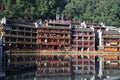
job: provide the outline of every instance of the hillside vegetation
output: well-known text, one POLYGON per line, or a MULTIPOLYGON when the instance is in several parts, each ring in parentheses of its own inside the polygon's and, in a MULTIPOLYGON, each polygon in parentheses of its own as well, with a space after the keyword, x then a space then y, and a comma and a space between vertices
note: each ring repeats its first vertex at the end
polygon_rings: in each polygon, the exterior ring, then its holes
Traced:
POLYGON ((102 22, 107 25, 120 27, 120 0, 4 0, 0 0, 0 4, 2 4, 2 1, 4 1, 4 12, 0 11, 0 17, 6 16, 9 19, 27 20, 47 19, 55 19, 55 15, 58 14, 64 14, 64 18, 67 19, 74 19, 78 21, 82 21, 87 20, 97 22, 97 23, 102 22))

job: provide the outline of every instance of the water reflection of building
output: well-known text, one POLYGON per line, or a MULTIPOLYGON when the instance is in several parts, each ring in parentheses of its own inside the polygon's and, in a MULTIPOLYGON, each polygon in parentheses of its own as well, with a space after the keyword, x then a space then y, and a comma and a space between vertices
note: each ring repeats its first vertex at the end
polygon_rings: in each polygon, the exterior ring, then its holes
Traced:
POLYGON ((120 64, 119 59, 120 61, 120 55, 104 55, 103 58, 104 59, 103 62, 103 77, 105 77, 109 79, 110 78, 118 78, 119 77, 120 79, 120 64))
POLYGON ((0 42, 0 80, 4 80, 3 79, 1 79, 5 77, 5 54, 3 52, 3 45, 1 40, 0 42))
POLYGON ((58 54, 60 55, 55 54, 51 55, 44 55, 40 54, 42 55, 38 55, 37 62, 36 61, 37 66, 37 70, 36 75, 42 78, 43 77, 68 77, 74 79, 72 80, 77 79, 82 80, 82 78, 87 79, 91 79, 95 77, 95 62, 94 58, 95 59, 94 55, 66 55, 58 54), (72 64, 71 62, 72 60, 72 64))
POLYGON ((37 66, 37 70, 36 75, 42 77, 66 77, 64 76, 69 77, 70 77, 70 65, 69 56, 63 55, 39 55, 37 59, 37 63, 36 61, 37 66))
MULTIPOLYGON (((14 74, 10 76, 8 76, 4 79, 7 80, 34 80, 36 78, 35 73, 35 71, 33 70, 25 72, 22 73, 18 73, 20 72, 14 74)), ((38 79, 36 80, 40 80, 42 79, 38 79)))
POLYGON ((86 80, 84 79, 88 80, 93 78, 94 76, 95 78, 95 56, 93 55, 73 55, 73 63, 72 68, 73 66, 73 76, 74 78, 73 79, 77 80, 75 79, 79 80, 77 79, 82 80, 86 80))

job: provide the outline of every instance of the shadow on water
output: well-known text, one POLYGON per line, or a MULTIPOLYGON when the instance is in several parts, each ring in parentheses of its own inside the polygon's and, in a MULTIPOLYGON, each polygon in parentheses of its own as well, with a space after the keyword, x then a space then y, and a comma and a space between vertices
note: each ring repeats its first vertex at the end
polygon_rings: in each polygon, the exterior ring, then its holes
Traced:
POLYGON ((70 80, 70 77, 36 77, 35 74, 36 70, 35 69, 31 70, 33 69, 29 70, 20 70, 15 72, 15 73, 8 76, 7 76, 5 80, 70 80))
POLYGON ((99 57, 97 56, 95 56, 95 70, 96 74, 99 74, 99 57))
POLYGON ((22 74, 18 74, 7 77, 6 80, 70 80, 70 78, 68 77, 36 77, 35 75, 35 71, 30 71, 32 72, 26 72, 22 74))
POLYGON ((24 70, 19 70, 15 72, 13 73, 15 74, 11 73, 13 74, 9 74, 9 76, 7 76, 5 80, 34 80, 35 74, 35 70, 34 69, 32 70, 28 70, 30 71, 24 70))

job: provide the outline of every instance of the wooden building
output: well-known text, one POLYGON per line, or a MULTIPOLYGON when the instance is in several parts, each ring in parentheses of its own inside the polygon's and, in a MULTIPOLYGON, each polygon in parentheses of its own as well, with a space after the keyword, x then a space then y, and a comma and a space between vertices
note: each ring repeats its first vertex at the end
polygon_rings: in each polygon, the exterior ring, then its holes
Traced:
POLYGON ((120 52, 120 32, 118 31, 104 31, 102 35, 102 39, 103 49, 105 52, 120 52))
POLYGON ((36 49, 36 38, 37 30, 33 24, 24 23, 20 22, 10 21, 6 21, 6 24, 4 24, 3 33, 4 31, 3 38, 3 43, 5 44, 5 48, 9 50, 10 51, 9 47, 10 48, 11 48, 12 51, 30 51, 30 50, 32 51, 36 49))
POLYGON ((86 24, 88 28, 93 27, 94 28, 94 32, 97 32, 98 30, 105 31, 106 30, 106 26, 102 23, 100 24, 92 22, 88 22, 87 20, 86 24))
POLYGON ((93 29, 89 28, 75 28, 73 29, 72 30, 72 50, 77 51, 94 51, 95 49, 95 34, 93 29))
POLYGON ((6 57, 8 61, 7 60, 8 64, 5 66, 7 66, 7 70, 10 69, 8 70, 12 70, 12 68, 19 67, 19 68, 23 68, 30 65, 32 62, 34 65, 35 60, 31 59, 32 57, 29 56, 29 53, 35 51, 36 51, 37 46, 36 45, 36 41, 37 29, 36 29, 34 24, 32 24, 24 22, 15 21, 5 20, 4 18, 3 23, 1 20, 1 25, 3 26, 0 26, 0 28, 1 34, 3 39, 2 40, 3 44, 2 44, 4 47, 4 52, 7 56, 6 57), (25 55, 27 56, 24 56, 25 55))
POLYGON ((58 50, 56 51, 60 50, 63 51, 70 50, 71 38, 71 30, 70 23, 68 23, 64 21, 63 22, 57 21, 51 21, 45 24, 48 24, 44 26, 42 26, 37 28, 37 39, 38 49, 37 47, 38 51, 42 50, 51 51, 55 50, 53 51, 58 50))

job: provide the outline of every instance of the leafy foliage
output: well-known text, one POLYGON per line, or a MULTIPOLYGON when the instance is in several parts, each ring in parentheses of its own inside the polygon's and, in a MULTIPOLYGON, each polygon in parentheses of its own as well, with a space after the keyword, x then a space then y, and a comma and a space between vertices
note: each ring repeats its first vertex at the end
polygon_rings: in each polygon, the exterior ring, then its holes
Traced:
POLYGON ((119 27, 120 25, 120 1, 118 0, 71 0, 66 6, 64 12, 67 19, 71 19, 71 18, 75 19, 79 21, 87 20, 91 20, 98 23, 101 22, 105 23, 106 25, 110 25, 119 27))
POLYGON ((62 12, 67 2, 67 0, 61 0, 59 3, 59 0, 5 0, 4 2, 5 8, 4 12, 3 12, 5 16, 9 19, 15 19, 24 20, 22 19, 27 20, 33 20, 37 19, 36 20, 41 18, 42 19, 48 19, 52 18, 52 20, 55 16, 57 12, 58 13, 62 12))
POLYGON ((2 4, 2 1, 4 1, 4 8, 5 8, 4 12, 1 12, 0 10, 0 17, 6 16, 9 19, 29 20, 46 19, 55 19, 55 15, 58 14, 62 14, 64 13, 66 19, 74 19, 80 21, 88 20, 90 21, 94 21, 98 23, 101 22, 105 23, 106 25, 110 25, 119 27, 120 25, 120 2, 119 0, 0 0, 0 4, 2 4))

